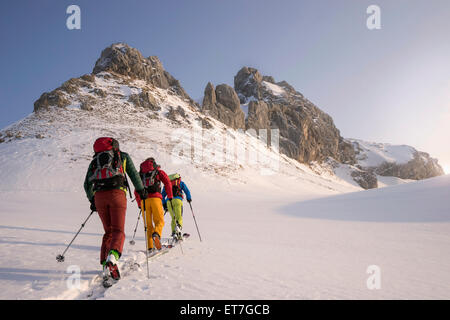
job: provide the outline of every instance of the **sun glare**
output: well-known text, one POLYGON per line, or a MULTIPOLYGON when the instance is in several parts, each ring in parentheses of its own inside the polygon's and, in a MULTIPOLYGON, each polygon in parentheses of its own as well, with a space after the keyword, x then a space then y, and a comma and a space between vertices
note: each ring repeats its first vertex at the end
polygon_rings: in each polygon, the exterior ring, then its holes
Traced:
POLYGON ((443 165, 443 169, 445 173, 446 174, 450 174, 450 165, 443 165))

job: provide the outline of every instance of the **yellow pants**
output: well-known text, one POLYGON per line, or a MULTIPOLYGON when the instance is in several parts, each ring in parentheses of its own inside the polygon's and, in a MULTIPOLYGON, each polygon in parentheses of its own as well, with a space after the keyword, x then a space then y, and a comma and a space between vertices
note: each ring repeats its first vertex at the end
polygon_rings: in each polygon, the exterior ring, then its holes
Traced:
POLYGON ((152 233, 157 232, 161 237, 164 224, 164 210, 162 204, 162 200, 159 198, 147 198, 145 201, 145 208, 143 204, 143 201, 141 201, 141 208, 143 212, 144 222, 147 227, 147 237, 148 249, 153 248, 153 244, 152 233), (145 209, 145 215, 144 212, 144 207, 145 209))

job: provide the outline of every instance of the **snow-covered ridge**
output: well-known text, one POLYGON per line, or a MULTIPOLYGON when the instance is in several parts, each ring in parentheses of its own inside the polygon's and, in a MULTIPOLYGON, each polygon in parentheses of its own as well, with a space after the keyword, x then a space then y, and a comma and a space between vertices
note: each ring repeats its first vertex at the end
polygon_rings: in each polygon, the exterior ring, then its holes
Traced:
POLYGON ((394 145, 386 143, 380 143, 368 142, 356 139, 347 139, 353 144, 355 149, 357 152, 356 158, 359 164, 363 167, 376 167, 386 162, 393 162, 399 164, 404 164, 414 159, 414 155, 418 151, 411 146, 403 145, 394 145))

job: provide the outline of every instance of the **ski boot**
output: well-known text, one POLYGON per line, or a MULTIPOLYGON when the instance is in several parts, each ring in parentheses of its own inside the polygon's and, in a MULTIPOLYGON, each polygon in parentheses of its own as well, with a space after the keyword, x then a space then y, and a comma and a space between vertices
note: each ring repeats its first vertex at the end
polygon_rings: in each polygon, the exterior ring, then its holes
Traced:
POLYGON ((118 252, 115 250, 111 250, 105 262, 105 265, 104 269, 105 271, 105 266, 109 272, 110 277, 115 280, 119 280, 120 278, 120 273, 117 264, 120 256, 118 252))
POLYGON ((176 223, 175 232, 177 241, 179 241, 183 240, 182 233, 182 229, 181 225, 177 222, 176 223))
POLYGON ((161 247, 160 235, 156 232, 155 232, 152 234, 152 238, 155 246, 157 250, 161 250, 162 246, 161 247))
POLYGON ((109 270, 107 266, 106 265, 106 260, 102 262, 102 275, 103 281, 106 281, 110 276, 109 270))

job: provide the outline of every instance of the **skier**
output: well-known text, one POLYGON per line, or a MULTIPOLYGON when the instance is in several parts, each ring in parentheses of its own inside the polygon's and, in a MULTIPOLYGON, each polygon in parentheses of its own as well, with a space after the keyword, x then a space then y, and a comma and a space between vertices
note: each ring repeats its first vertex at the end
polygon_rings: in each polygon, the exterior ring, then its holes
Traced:
POLYGON ((153 251, 153 244, 157 250, 161 250, 161 241, 160 241, 164 224, 164 212, 162 204, 161 183, 162 182, 166 188, 170 190, 167 194, 170 203, 172 196, 171 184, 168 176, 156 163, 155 158, 151 157, 140 164, 140 171, 139 173, 143 184, 146 189, 148 196, 144 203, 141 198, 139 193, 135 193, 138 205, 143 211, 144 222, 148 228, 147 236, 148 250, 153 251))
POLYGON ((190 192, 186 184, 181 180, 181 176, 177 173, 168 176, 171 181, 173 198, 171 202, 167 202, 166 197, 166 188, 164 188, 162 192, 163 200, 163 205, 164 209, 169 211, 172 219, 171 228, 172 233, 172 237, 177 241, 182 239, 183 213, 183 191, 186 196, 187 201, 190 203, 192 200, 190 192))
POLYGON ((126 193, 129 186, 125 175, 128 174, 138 194, 144 199, 147 197, 146 191, 141 181, 130 156, 126 153, 119 150, 119 144, 117 140, 109 137, 101 137, 96 140, 93 147, 95 154, 89 166, 84 183, 84 189, 91 204, 90 207, 91 211, 97 211, 102 222, 105 233, 103 237, 100 255, 100 262, 103 267, 104 277, 108 277, 108 271, 110 276, 115 280, 120 279, 120 274, 118 268, 117 263, 122 253, 125 237, 124 229, 126 210, 127 206, 126 193))

